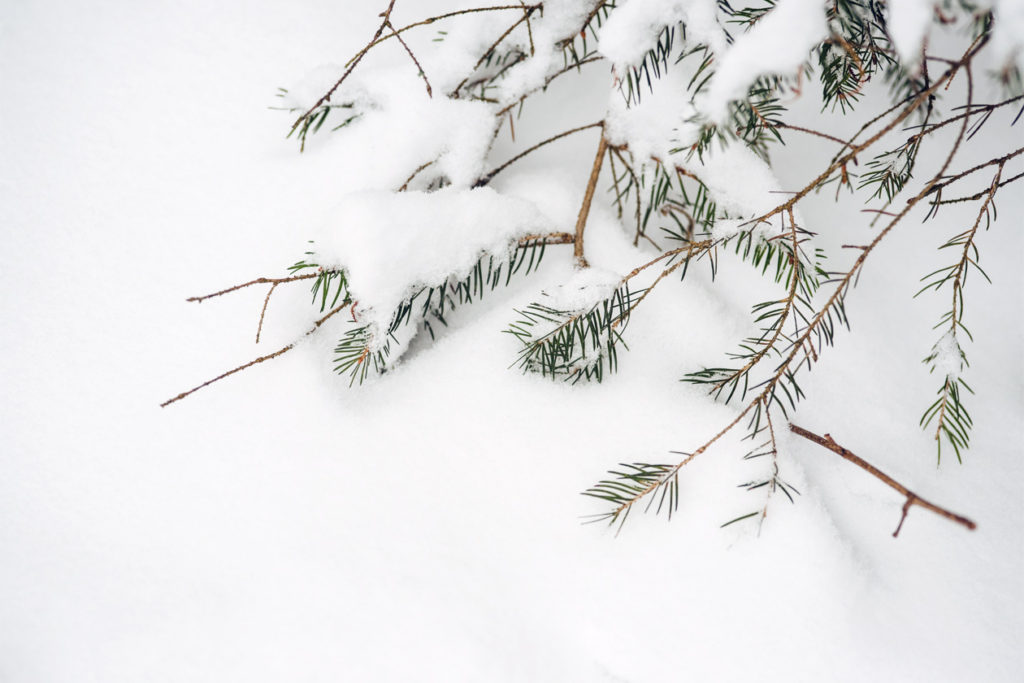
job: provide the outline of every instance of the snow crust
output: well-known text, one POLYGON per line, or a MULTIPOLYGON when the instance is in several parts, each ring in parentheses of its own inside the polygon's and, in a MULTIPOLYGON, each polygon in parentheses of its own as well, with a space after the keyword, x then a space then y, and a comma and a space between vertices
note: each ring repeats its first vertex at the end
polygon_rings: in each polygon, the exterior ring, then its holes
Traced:
POLYGON ((315 238, 315 261, 325 268, 342 268, 346 271, 351 293, 358 303, 359 319, 385 327, 400 303, 419 288, 438 286, 452 277, 464 277, 483 255, 506 257, 511 246, 519 237, 551 230, 550 222, 531 204, 521 199, 501 195, 487 187, 466 190, 451 187, 432 192, 404 192, 366 191, 346 196, 315 238))
POLYGON ((749 86, 760 76, 772 74, 784 75, 793 73, 806 60, 811 49, 828 35, 823 0, 782 0, 767 15, 762 18, 747 32, 737 37, 735 41, 725 52, 711 81, 706 95, 698 99, 698 107, 714 122, 724 122, 728 114, 728 104, 732 100, 743 96, 749 86))

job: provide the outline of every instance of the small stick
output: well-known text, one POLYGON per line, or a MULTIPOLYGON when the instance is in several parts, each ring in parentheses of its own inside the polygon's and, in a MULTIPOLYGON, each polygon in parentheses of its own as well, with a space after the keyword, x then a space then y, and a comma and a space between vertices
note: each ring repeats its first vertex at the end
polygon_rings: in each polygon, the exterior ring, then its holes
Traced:
POLYGON ((487 185, 496 175, 509 166, 538 149, 569 135, 596 127, 603 127, 603 121, 596 122, 561 132, 542 141, 521 152, 489 172, 483 176, 475 183, 474 187, 479 187, 487 185))
POLYGON ((535 234, 527 235, 519 239, 518 246, 527 246, 532 242, 539 241, 546 245, 572 244, 575 238, 573 234, 561 232, 546 234, 535 234))
POLYGON ((263 324, 266 310, 273 292, 277 285, 275 282, 268 291, 261 310, 255 342, 257 344, 259 343, 263 324))
POLYGON ((584 255, 584 247, 583 236, 593 197, 608 144, 602 131, 594 162, 575 227, 574 252, 577 268, 587 268, 588 264, 584 255))
MULTIPOLYGON (((226 372, 172 398, 160 404, 161 409, 184 398, 207 386, 252 366, 280 356, 294 348, 298 341, 296 340, 275 352, 255 359, 251 361, 226 372)), ((316 321, 313 327, 305 333, 303 337, 313 334, 324 322, 347 306, 349 302, 347 300, 316 321)))
POLYGON ((961 525, 970 530, 976 529, 976 523, 971 520, 932 503, 922 498, 872 465, 835 442, 827 432, 823 437, 802 428, 794 424, 790 424, 791 431, 832 451, 866 471, 906 497, 906 501, 903 505, 901 519, 893 535, 897 538, 899 533, 911 507, 917 505, 929 510, 950 521, 961 525))
POLYGON ((428 97, 432 98, 432 89, 424 69, 421 65, 411 49, 400 35, 396 31, 393 25, 391 24, 390 19, 386 19, 386 26, 391 29, 393 37, 397 39, 410 57, 417 68, 425 83, 428 97))
POLYGON ((270 284, 274 286, 281 284, 318 277, 318 273, 312 273, 301 275, 282 278, 267 278, 263 277, 206 295, 186 298, 187 302, 201 302, 207 299, 220 296, 257 284, 270 284))
MULTIPOLYGON (((379 15, 383 20, 371 40, 350 62, 347 69, 334 85, 311 107, 296 120, 292 127, 292 131, 296 130, 315 110, 323 104, 329 102, 332 95, 353 71, 365 55, 377 42, 386 27, 390 25, 390 16, 396 0, 390 0, 386 10, 379 15)), ((396 37, 398 33, 392 29, 393 33, 396 37)))

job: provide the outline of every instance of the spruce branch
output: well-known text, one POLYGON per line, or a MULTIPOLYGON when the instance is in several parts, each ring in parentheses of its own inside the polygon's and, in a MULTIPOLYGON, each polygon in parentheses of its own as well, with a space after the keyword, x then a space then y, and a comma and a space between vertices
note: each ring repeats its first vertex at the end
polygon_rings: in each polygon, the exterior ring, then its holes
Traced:
POLYGON ((935 271, 924 278, 925 284, 916 296, 928 290, 939 290, 950 282, 952 297, 951 306, 936 327, 945 325, 949 328, 924 361, 933 373, 940 365, 945 372, 937 398, 921 416, 920 425, 926 428, 934 421, 936 425, 934 436, 937 446, 937 457, 940 463, 943 437, 954 450, 958 462, 962 462, 961 450, 968 447, 973 420, 962 403, 961 388, 973 393, 970 386, 959 375, 968 361, 958 338, 960 332, 971 338, 970 330, 963 324, 964 302, 964 287, 971 266, 988 280, 988 276, 978 263, 978 252, 975 239, 982 220, 988 217, 994 197, 1000 185, 1001 175, 1005 162, 998 165, 985 198, 971 227, 947 241, 941 248, 961 248, 960 256, 955 264, 935 271), (952 353, 959 357, 954 360, 945 357, 952 353), (958 368, 946 367, 952 362, 958 363, 958 368))

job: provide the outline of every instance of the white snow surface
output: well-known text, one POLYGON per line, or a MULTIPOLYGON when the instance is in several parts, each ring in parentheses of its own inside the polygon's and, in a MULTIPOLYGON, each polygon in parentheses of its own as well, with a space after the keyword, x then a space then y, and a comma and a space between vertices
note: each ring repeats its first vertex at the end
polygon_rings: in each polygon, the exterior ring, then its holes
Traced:
POLYGON ((728 102, 742 96, 757 77, 770 74, 785 75, 795 73, 807 58, 811 49, 828 35, 823 0, 780 0, 775 7, 747 32, 739 35, 722 56, 705 96, 698 98, 698 106, 712 121, 723 122, 728 115, 728 102))
POLYGON ((367 191, 346 195, 318 231, 313 231, 314 260, 324 268, 343 268, 346 272, 350 291, 357 302, 360 320, 386 327, 401 302, 420 288, 440 286, 451 277, 464 278, 483 255, 504 259, 518 237, 552 231, 553 225, 530 203, 521 199, 501 195, 489 187, 466 189, 448 187, 434 192, 407 192, 367 191))
MULTIPOLYGON (((905 222, 872 256, 846 303, 853 325, 801 383, 808 396, 789 417, 836 440, 927 498, 979 522, 972 533, 915 507, 893 540, 904 499, 832 453, 784 433, 778 460, 783 476, 803 493, 793 505, 775 496, 764 524, 719 526, 765 501, 736 486, 770 471, 765 459, 741 460, 748 446, 730 435, 681 471, 681 506, 671 522, 635 512, 620 535, 578 522, 605 507, 578 495, 618 462, 671 462, 712 435, 737 412, 678 381, 683 372, 716 363, 753 329, 748 306, 763 299, 763 280, 723 252, 715 284, 702 268, 657 288, 631 318, 619 372, 602 384, 572 387, 509 370, 518 346, 503 330, 519 309, 574 277, 570 248, 549 247, 541 271, 473 306, 432 344, 414 348, 401 368, 358 390, 329 373, 341 321, 303 339, 318 314, 304 285, 279 286, 270 300, 259 347, 252 341, 267 289, 255 286, 196 305, 183 300, 258 277, 284 275, 344 195, 398 186, 430 153, 461 141, 417 117, 432 106, 404 50, 392 43, 365 61, 402 71, 412 112, 376 110, 399 131, 370 120, 313 139, 300 156, 274 93, 319 63, 344 63, 375 31, 383 3, 275 0, 234 3, 183 0, 63 2, 8 3, 0 27, 0 152, 0 274, 0 378, 0 678, 4 683, 348 681, 642 682, 664 681, 1015 682, 1024 668, 1024 555, 1022 326, 1021 235, 1011 218, 1024 212, 1024 193, 999 193, 1000 220, 977 239, 991 287, 979 279, 967 291, 975 431, 963 465, 934 465, 934 441, 916 423, 938 386, 922 363, 947 296, 912 298, 921 275, 948 264, 935 248, 975 218, 950 206, 948 224, 905 222), (164 409, 156 407, 169 396, 301 338, 304 343, 164 409)), ((553 144, 495 178, 495 192, 530 203, 563 229, 571 228, 593 159, 595 130, 553 144)), ((654 256, 617 222, 603 176, 586 231, 588 260, 602 273, 625 273, 654 256)), ((566 120, 590 91, 569 82, 569 96, 554 88, 517 123, 518 148, 503 133, 488 168, 526 143, 593 119, 566 120)), ((827 192, 802 202, 808 227, 835 244, 839 269, 843 244, 862 244, 873 236, 858 202, 834 203, 827 192)), ((779 188, 798 189, 832 152, 795 135, 774 156, 779 188)), ((955 172, 1006 152, 1006 142, 979 135, 957 155, 955 172)), ((453 8, 454 2, 396 3, 397 24, 453 8)), ((430 75, 430 43, 441 23, 407 38, 430 75)), ((607 106, 602 80, 592 107, 607 106)), ((757 211, 744 191, 736 205, 757 211)))

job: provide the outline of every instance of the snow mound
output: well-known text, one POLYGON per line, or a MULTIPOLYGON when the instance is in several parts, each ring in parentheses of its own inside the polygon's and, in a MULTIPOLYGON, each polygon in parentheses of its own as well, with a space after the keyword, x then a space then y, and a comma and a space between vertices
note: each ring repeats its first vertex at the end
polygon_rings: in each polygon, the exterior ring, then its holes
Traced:
POLYGON ((549 231, 550 223, 532 204, 524 200, 502 195, 487 187, 466 190, 450 187, 432 193, 368 191, 348 195, 314 240, 315 260, 325 268, 343 268, 346 272, 351 294, 357 302, 360 320, 385 327, 399 304, 418 288, 442 285, 451 277, 465 277, 483 255, 505 256, 513 242, 528 234, 549 231))

